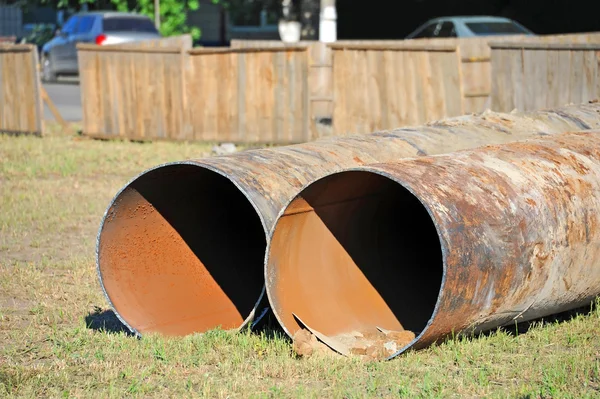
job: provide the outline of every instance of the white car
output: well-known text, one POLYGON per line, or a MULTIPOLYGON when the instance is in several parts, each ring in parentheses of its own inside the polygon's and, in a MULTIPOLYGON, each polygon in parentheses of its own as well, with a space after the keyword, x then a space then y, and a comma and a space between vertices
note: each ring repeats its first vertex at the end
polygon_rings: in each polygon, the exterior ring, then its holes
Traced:
POLYGON ((430 38, 465 37, 475 37, 497 35, 534 35, 534 33, 515 21, 504 17, 484 16, 456 16, 452 17, 443 17, 430 20, 423 24, 412 33, 405 38, 407 39, 430 38))

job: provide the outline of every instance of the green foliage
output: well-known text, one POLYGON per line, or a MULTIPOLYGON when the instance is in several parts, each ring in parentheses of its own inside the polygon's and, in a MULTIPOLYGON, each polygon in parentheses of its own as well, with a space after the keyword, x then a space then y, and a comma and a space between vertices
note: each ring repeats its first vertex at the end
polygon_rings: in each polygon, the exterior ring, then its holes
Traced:
MULTIPOLYGON (((238 25, 259 25, 261 10, 265 10, 267 14, 267 23, 272 24, 277 22, 281 15, 281 0, 210 0, 214 4, 220 4, 226 9, 233 24, 238 25)), ((110 0, 99 2, 95 0, 18 0, 17 4, 26 9, 41 6, 49 6, 54 8, 75 11, 81 9, 81 5, 88 4, 91 10, 97 7, 105 9, 107 4, 111 3, 116 10, 126 12, 137 12, 145 15, 154 20, 154 0, 110 0)), ((186 15, 188 11, 195 11, 201 8, 200 0, 160 0, 160 31, 162 35, 169 36, 189 33, 196 41, 201 35, 201 30, 197 27, 187 26, 186 15)))
MULTIPOLYGON (((160 31, 163 36, 170 36, 187 33, 190 33, 194 39, 198 39, 201 35, 201 31, 196 27, 187 26, 186 21, 186 15, 188 11, 194 11, 200 8, 199 0, 160 0, 160 31)), ((154 19, 154 0, 138 0, 132 8, 132 3, 127 0, 111 0, 112 4, 120 11, 135 11, 154 19)), ((79 0, 82 2, 89 0, 79 0)), ((212 1, 218 3, 219 0, 212 1)))

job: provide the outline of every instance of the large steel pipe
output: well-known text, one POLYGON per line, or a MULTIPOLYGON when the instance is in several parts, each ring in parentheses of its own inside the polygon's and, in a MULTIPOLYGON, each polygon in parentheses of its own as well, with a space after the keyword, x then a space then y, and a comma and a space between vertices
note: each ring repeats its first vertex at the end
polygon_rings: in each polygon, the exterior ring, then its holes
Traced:
POLYGON ((117 194, 109 206, 101 224, 97 242, 97 262, 99 277, 107 298, 118 316, 131 330, 139 334, 150 332, 178 335, 204 331, 219 326, 225 329, 237 328, 259 317, 268 308, 264 299, 263 262, 267 236, 280 209, 306 183, 338 169, 370 163, 445 152, 520 139, 525 137, 600 127, 600 105, 594 103, 539 112, 506 114, 491 113, 454 118, 421 126, 365 135, 325 139, 300 145, 242 152, 234 155, 171 163, 148 170, 133 179, 117 194))
POLYGON ((417 337, 385 355, 388 359, 411 347, 422 348, 453 333, 481 331, 518 321, 526 321, 588 304, 600 291, 600 131, 570 133, 435 156, 360 167, 332 174, 308 185, 284 209, 274 228, 268 250, 265 270, 267 293, 274 313, 287 333, 293 336, 302 326, 317 331, 347 352, 376 344, 365 337, 381 340, 379 330, 412 331, 417 337))

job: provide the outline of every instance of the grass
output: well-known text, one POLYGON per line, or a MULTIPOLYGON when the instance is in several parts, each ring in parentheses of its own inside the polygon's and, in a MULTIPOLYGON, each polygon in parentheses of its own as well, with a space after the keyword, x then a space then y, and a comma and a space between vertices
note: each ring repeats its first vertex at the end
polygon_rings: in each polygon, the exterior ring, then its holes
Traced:
POLYGON ((89 140, 67 135, 54 135, 44 138, 0 136, 0 397, 265 397, 456 397, 583 398, 600 397, 600 310, 597 306, 556 319, 550 319, 514 329, 502 329, 474 338, 458 338, 422 351, 408 353, 390 362, 368 363, 340 358, 315 357, 307 359, 295 358, 288 339, 276 331, 233 333, 219 330, 178 339, 149 336, 139 339, 127 334, 107 307, 96 278, 93 254, 96 231, 108 202, 120 187, 145 168, 167 161, 207 155, 210 149, 207 145, 109 142, 89 140))

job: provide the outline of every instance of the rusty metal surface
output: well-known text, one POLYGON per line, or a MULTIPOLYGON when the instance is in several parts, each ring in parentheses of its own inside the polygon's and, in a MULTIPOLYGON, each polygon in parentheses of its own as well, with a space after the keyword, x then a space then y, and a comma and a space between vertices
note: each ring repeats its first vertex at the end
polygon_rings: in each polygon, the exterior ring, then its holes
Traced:
POLYGON ((454 333, 484 330, 519 321, 525 321, 589 304, 600 292, 600 135, 599 131, 569 133, 441 155, 352 168, 332 174, 309 185, 283 210, 274 229, 266 260, 267 291, 275 314, 288 334, 293 335, 300 327, 292 312, 321 333, 334 336, 379 326, 393 330, 410 329, 418 335, 413 341, 389 357, 393 357, 410 348, 423 348, 454 333))
POLYGON ((323 139, 314 142, 278 148, 247 151, 231 155, 158 165, 134 178, 115 196, 104 216, 97 239, 97 269, 104 293, 118 316, 131 330, 139 334, 149 331, 179 335, 204 331, 212 326, 231 328, 253 322, 256 310, 261 316, 268 307, 263 288, 263 257, 268 235, 279 211, 305 184, 334 171, 353 166, 447 152, 567 131, 600 127, 600 104, 592 103, 539 112, 506 114, 489 113, 452 118, 423 126, 378 132, 373 134, 323 139), (190 181, 182 181, 179 186, 174 181, 180 166, 186 166, 190 181), (184 208, 190 211, 197 207, 210 211, 186 219, 184 208), (166 213, 173 207, 181 208, 175 226, 166 213), (212 252, 202 246, 198 237, 212 240, 212 252), (140 195, 137 185, 146 186, 146 194, 140 195), (186 194, 186 188, 194 188, 196 197, 186 194), (244 295, 236 295, 237 287, 244 287, 244 295), (210 217, 213 212, 222 216, 221 221, 210 217), (153 224, 145 223, 147 217, 155 217, 153 224), (210 235, 211 229, 220 232, 214 236, 210 235), (188 168, 196 168, 198 176, 194 177, 194 172, 188 168), (161 210, 157 210, 155 201, 160 202, 161 210), (154 216, 149 216, 140 209, 145 209, 154 216), (185 201, 179 201, 178 196, 185 197, 185 201), (209 305, 205 311, 197 310, 209 305))

